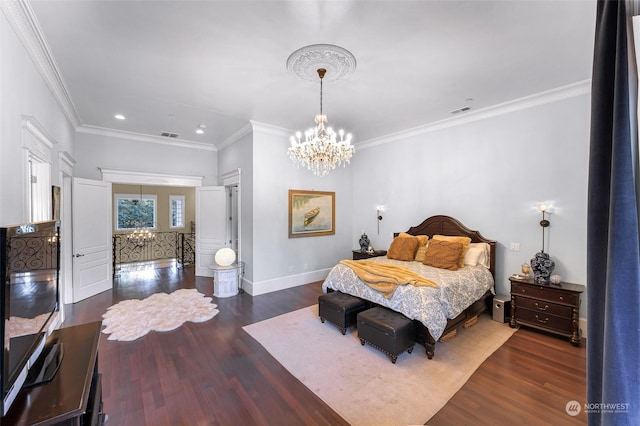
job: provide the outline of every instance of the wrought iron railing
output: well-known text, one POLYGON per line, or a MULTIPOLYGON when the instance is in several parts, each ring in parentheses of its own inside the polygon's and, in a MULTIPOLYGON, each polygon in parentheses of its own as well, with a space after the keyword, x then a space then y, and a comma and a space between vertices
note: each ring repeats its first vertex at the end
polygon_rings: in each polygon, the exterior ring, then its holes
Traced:
POLYGON ((175 232, 155 232, 153 239, 146 241, 140 243, 134 240, 127 239, 127 234, 113 234, 113 270, 115 274, 121 264, 125 264, 152 261, 172 259, 176 259, 179 265, 183 266, 194 262, 195 256, 195 235, 175 232))
POLYGON ((39 270, 56 269, 59 261, 58 254, 59 248, 57 236, 37 236, 33 237, 15 237, 10 240, 8 256, 9 268, 12 272, 25 272, 35 270, 39 270))
POLYGON ((178 233, 177 243, 176 256, 178 264, 183 266, 195 263, 195 233, 178 233))

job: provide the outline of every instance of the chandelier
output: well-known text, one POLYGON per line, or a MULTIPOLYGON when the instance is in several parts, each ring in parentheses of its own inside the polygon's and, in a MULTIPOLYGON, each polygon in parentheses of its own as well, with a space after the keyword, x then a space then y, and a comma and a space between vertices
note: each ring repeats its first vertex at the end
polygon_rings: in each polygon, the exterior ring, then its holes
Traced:
POLYGON ((138 219, 135 224, 135 228, 132 232, 127 235, 127 241, 132 244, 136 246, 142 247, 151 241, 155 240, 155 234, 148 229, 144 228, 144 222, 142 218, 142 204, 143 200, 142 189, 142 184, 140 187, 140 198, 137 207, 138 219))
POLYGON ((320 67, 317 71, 320 81, 320 114, 315 116, 316 127, 305 131, 303 141, 301 132, 296 132, 295 136, 290 136, 291 146, 288 150, 288 154, 296 165, 306 167, 314 174, 320 176, 326 175, 337 166, 342 165, 346 167, 356 149, 351 144, 351 135, 341 130, 337 133, 330 127, 326 127, 327 116, 323 114, 322 99, 323 79, 326 73, 326 69, 320 67))
POLYGON ((149 242, 155 239, 155 234, 147 229, 138 228, 134 230, 134 231, 127 235, 127 240, 133 244, 137 246, 144 246, 149 242))

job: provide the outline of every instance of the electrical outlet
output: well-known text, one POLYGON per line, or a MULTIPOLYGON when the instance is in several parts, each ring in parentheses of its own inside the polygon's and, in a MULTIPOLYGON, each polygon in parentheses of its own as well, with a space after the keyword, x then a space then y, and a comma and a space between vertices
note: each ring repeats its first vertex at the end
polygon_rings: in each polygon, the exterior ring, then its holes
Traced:
POLYGON ((510 246, 510 250, 513 251, 520 251, 520 243, 516 243, 512 242, 510 246))

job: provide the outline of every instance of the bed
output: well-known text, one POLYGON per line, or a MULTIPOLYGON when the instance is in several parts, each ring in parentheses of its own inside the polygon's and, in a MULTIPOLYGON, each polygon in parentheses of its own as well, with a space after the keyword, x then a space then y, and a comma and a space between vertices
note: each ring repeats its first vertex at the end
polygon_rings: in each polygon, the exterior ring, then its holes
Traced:
POLYGON ((340 263, 332 269, 323 283, 323 292, 338 291, 359 297, 370 302, 371 306, 384 306, 399 312, 413 320, 416 325, 416 342, 424 345, 428 359, 434 358, 435 344, 442 336, 446 336, 461 326, 471 321, 490 306, 495 274, 495 252, 496 242, 486 238, 477 231, 469 229, 456 219, 448 216, 438 215, 426 219, 419 225, 410 228, 406 233, 412 236, 427 235, 431 239, 434 235, 457 236, 469 237, 475 245, 487 248, 486 259, 479 265, 466 265, 456 271, 452 271, 428 266, 416 261, 402 261, 379 257, 368 259, 370 261, 395 264, 406 267, 438 283, 438 287, 416 287, 409 285, 398 286, 391 297, 387 298, 363 282, 350 267, 340 263))

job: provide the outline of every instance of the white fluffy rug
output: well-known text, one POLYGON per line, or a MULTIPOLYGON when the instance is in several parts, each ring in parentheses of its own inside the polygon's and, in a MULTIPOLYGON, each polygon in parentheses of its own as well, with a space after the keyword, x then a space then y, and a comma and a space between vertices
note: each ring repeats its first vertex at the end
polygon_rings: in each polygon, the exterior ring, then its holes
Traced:
POLYGON ((505 342, 515 332, 508 325, 492 321, 488 315, 481 315, 477 324, 467 329, 459 329, 456 337, 445 343, 437 343, 433 360, 428 360, 423 346, 417 344, 412 354, 405 353, 400 355, 395 365, 380 351, 368 345, 362 347, 353 327, 344 337, 335 326, 327 322, 322 324, 318 316, 318 309, 316 305, 244 327, 247 332, 258 341, 290 372, 333 409, 352 425, 406 425, 425 424, 463 385, 484 360, 505 342))
POLYGON ((131 341, 143 336, 150 331, 169 331, 177 328, 187 321, 196 322, 204 322, 214 317, 218 312, 217 305, 211 303, 212 298, 206 297, 195 289, 180 289, 170 294, 162 293, 156 293, 143 300, 132 299, 122 301, 108 308, 107 312, 103 316, 103 323, 106 327, 101 331, 106 334, 110 334, 107 340, 131 341))

